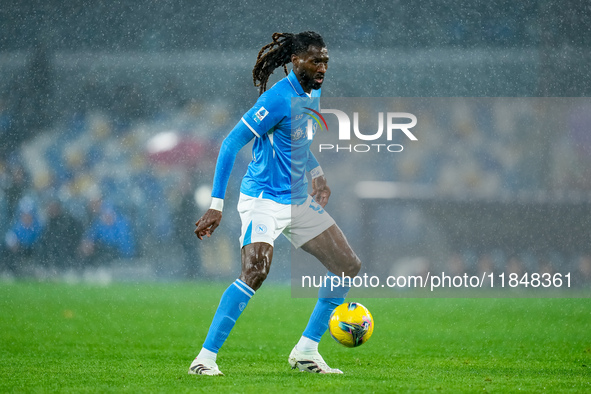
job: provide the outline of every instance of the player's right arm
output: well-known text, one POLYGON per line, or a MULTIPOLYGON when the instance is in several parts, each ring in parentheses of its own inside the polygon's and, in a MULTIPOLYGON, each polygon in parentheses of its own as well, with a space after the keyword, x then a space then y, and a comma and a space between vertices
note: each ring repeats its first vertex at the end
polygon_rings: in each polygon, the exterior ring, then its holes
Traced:
POLYGON ((234 128, 224 140, 219 151, 214 178, 212 194, 212 201, 210 209, 195 223, 196 226, 195 233, 200 240, 205 236, 210 237, 221 222, 222 216, 223 203, 228 182, 237 154, 248 142, 254 138, 254 134, 241 119, 234 128))
POLYGON ((196 223, 195 235, 201 240, 204 235, 209 237, 220 224, 222 216, 223 201, 227 185, 234 162, 239 150, 255 137, 259 137, 268 132, 285 116, 284 112, 290 110, 289 101, 286 105, 286 98, 268 92, 259 97, 255 104, 242 118, 222 143, 216 166, 212 194, 212 204, 209 210, 196 223))

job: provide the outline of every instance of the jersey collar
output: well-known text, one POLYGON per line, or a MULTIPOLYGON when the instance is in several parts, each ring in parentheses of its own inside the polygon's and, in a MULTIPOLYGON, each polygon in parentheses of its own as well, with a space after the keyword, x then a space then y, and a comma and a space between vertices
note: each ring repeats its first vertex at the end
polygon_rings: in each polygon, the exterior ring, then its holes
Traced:
POLYGON ((299 96, 305 96, 307 95, 304 91, 299 82, 293 70, 288 74, 287 78, 292 87, 299 96))

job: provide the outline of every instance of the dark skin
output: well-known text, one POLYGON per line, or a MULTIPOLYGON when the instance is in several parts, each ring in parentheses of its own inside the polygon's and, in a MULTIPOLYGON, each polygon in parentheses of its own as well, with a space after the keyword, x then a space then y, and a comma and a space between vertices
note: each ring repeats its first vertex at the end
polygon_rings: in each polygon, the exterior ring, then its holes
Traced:
MULTIPOLYGON (((360 271, 361 262, 348 243, 344 235, 338 226, 335 224, 302 246, 303 250, 313 255, 331 272, 339 276, 343 274, 352 278, 360 271)), ((314 46, 309 46, 306 52, 291 55, 293 70, 305 92, 310 93, 312 89, 319 89, 323 83, 329 58, 327 49, 314 46)), ((240 278, 254 290, 258 290, 268 275, 273 257, 273 246, 263 242, 256 242, 244 246, 241 251, 242 269, 240 278)), ((223 213, 217 210, 209 209, 196 223, 195 233, 200 240, 205 236, 210 237, 220 224, 223 213)), ((324 176, 320 176, 312 180, 313 189, 311 195, 322 208, 326 206, 331 195, 331 191, 324 176)))
POLYGON ((309 46, 307 51, 298 55, 294 54, 291 57, 291 61, 293 65, 293 70, 297 77, 303 89, 306 93, 310 94, 312 89, 316 90, 321 88, 328 65, 329 58, 327 49, 314 46, 309 46))

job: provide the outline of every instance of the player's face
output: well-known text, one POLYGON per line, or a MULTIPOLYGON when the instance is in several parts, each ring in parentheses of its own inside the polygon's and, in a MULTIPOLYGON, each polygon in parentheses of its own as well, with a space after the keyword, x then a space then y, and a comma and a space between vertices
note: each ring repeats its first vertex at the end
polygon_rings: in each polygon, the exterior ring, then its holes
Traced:
POLYGON ((293 70, 305 92, 310 93, 312 89, 317 90, 322 86, 327 69, 329 58, 327 49, 314 46, 309 46, 307 51, 298 55, 292 55, 293 70))

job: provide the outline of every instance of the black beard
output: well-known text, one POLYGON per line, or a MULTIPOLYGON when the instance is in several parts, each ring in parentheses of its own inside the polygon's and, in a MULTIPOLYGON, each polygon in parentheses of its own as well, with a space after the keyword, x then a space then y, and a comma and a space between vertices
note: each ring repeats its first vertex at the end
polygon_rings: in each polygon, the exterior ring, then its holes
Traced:
POLYGON ((315 81, 311 81, 311 84, 310 85, 313 90, 317 90, 321 88, 322 83, 319 83, 315 81))
POLYGON ((308 76, 305 71, 302 70, 300 73, 300 80, 302 87, 303 87, 305 91, 307 86, 313 90, 317 90, 321 88, 322 83, 319 83, 308 77, 308 76))

